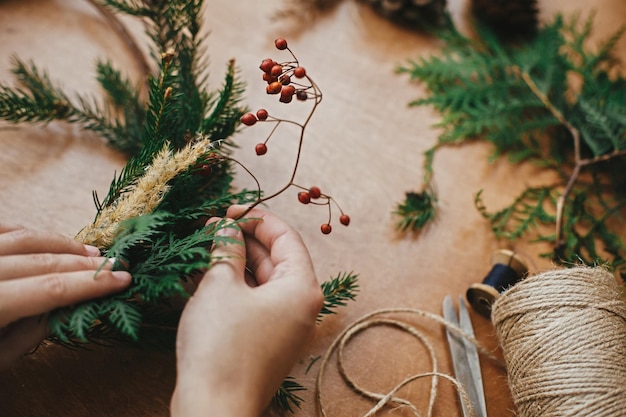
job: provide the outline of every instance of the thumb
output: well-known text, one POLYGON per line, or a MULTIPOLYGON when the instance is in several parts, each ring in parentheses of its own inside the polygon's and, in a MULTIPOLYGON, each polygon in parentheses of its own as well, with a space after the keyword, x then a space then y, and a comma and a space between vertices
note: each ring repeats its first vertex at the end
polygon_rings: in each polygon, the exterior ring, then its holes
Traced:
POLYGON ((217 279, 225 279, 224 276, 229 277, 235 280, 244 279, 246 262, 246 249, 243 234, 236 222, 230 219, 223 219, 214 223, 216 228, 214 243, 211 252, 212 262, 209 270, 206 275, 210 277, 213 276, 217 279))

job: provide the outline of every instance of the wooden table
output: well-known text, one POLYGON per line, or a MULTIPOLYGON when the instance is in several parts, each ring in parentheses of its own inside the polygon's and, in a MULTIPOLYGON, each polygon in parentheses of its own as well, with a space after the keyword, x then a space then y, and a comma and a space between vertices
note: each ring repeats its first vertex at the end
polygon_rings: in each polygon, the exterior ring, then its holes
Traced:
MULTIPOLYGON (((438 152, 435 169, 440 201, 439 220, 419 236, 402 236, 394 230, 393 210, 406 192, 421 186, 423 152, 435 142, 438 132, 430 127, 439 116, 427 108, 409 108, 406 104, 424 92, 393 70, 408 59, 438 51, 434 39, 399 28, 375 15, 368 7, 349 0, 314 21, 295 24, 271 19, 282 3, 247 0, 207 0, 206 11, 210 81, 217 89, 229 58, 235 58, 248 85, 245 102, 252 108, 267 106, 287 116, 299 117, 293 106, 280 106, 266 97, 258 68, 261 59, 278 55, 272 40, 283 35, 324 92, 324 99, 308 129, 297 182, 317 185, 336 198, 353 219, 349 228, 338 227, 327 237, 318 232, 326 212, 298 204, 291 192, 270 202, 270 208, 298 228, 309 247, 321 282, 344 270, 359 273, 360 292, 356 301, 323 321, 308 354, 294 367, 292 375, 307 388, 299 417, 319 415, 312 398, 319 360, 305 373, 311 359, 324 354, 339 332, 362 315, 384 308, 407 307, 438 313, 445 294, 463 294, 470 284, 481 281, 490 267, 489 257, 504 244, 497 241, 473 206, 474 193, 483 188, 486 204, 496 209, 507 203, 528 183, 541 182, 541 173, 529 166, 511 166, 502 160, 488 165, 489 146, 479 143, 438 152)), ((166 416, 174 378, 173 356, 167 353, 101 348, 74 351, 56 346, 43 347, 0 375, 0 413, 1 417, 86 416, 166 416)), ((47 126, 0 125, 0 219, 72 235, 93 219, 92 189, 105 196, 110 180, 126 161, 97 137, 65 124, 53 123, 47 126)), ((14 82, 9 70, 11 54, 35 62, 68 90, 100 95, 93 72, 96 58, 109 58, 138 81, 141 77, 131 53, 87 1, 0 0, 0 81, 14 82)), ((357 336, 347 351, 349 371, 367 388, 384 393, 408 375, 431 370, 424 349, 408 337, 390 328, 376 328, 357 336)), ((246 129, 234 139, 241 146, 234 155, 259 176, 263 188, 268 192, 285 183, 280 166, 288 167, 295 153, 289 139, 274 139, 272 154, 258 159, 252 150, 259 139, 257 130, 246 129)), ((333 367, 324 382, 324 402, 330 416, 362 416, 373 404, 347 389, 333 367)), ((482 360, 489 414, 495 416, 514 415, 505 376, 496 364, 482 360)), ((598 40, 617 29, 626 14, 626 4, 618 0, 595 1, 598 40)), ((442 372, 451 372, 443 329, 434 323, 405 317, 432 338, 442 372)), ((449 383, 441 382, 435 416, 460 416, 456 395, 449 383)), ((540 2, 542 19, 559 12, 590 11, 589 1, 540 2)), ((473 313, 478 339, 495 352, 498 344, 489 321, 473 313)), ((402 390, 401 394, 426 410, 427 382, 421 381, 402 390)), ((144 48, 142 28, 135 20, 123 19, 144 48)), ((533 256, 539 248, 521 243, 514 248, 533 256)), ((250 186, 248 177, 239 172, 236 186, 250 186)), ((537 260, 534 270, 550 267, 547 263, 537 260)), ((406 411, 397 410, 388 414, 409 415, 406 411)), ((623 39, 619 51, 626 53, 623 39)))

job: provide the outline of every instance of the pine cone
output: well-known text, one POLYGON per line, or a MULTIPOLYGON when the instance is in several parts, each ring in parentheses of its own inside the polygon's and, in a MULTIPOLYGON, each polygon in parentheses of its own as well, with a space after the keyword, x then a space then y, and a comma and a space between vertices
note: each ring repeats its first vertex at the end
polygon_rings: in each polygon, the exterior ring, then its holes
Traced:
POLYGON ((444 15, 446 8, 446 0, 359 0, 362 2, 368 4, 377 12, 383 16, 396 23, 409 28, 420 29, 430 26, 440 26, 445 22, 444 15))
POLYGON ((504 41, 523 40, 528 40, 535 36, 538 29, 538 13, 537 0, 472 0, 472 12, 477 21, 491 30, 504 41))

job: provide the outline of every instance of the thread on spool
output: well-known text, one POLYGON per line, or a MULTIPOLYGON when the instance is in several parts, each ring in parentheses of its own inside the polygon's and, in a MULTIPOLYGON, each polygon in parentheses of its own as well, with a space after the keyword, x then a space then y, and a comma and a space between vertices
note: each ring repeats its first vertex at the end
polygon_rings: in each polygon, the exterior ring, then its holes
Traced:
POLYGON ((626 307, 614 277, 602 268, 577 267, 570 269, 545 272, 523 280, 504 292, 492 306, 492 320, 501 345, 507 367, 509 384, 519 417, 548 417, 579 416, 610 417, 626 415, 626 313, 626 307))
POLYGON ((528 273, 528 268, 523 260, 512 251, 503 248, 502 250, 496 251, 492 257, 492 267, 481 283, 472 284, 466 293, 466 297, 473 308, 483 316, 488 317, 491 315, 491 307, 503 291, 523 279, 528 273))
POLYGON ((484 278, 483 283, 492 287, 496 289, 498 293, 502 293, 502 292, 516 283, 521 279, 518 274, 514 269, 507 265, 501 264, 495 264, 490 271, 486 277, 484 278))

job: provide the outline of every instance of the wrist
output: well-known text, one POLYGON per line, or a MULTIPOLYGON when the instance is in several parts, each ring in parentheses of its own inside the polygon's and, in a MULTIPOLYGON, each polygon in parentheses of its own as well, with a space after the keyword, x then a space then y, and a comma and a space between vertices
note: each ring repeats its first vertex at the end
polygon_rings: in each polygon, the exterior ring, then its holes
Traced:
POLYGON ((171 401, 171 417, 259 417, 262 408, 255 404, 254 398, 239 391, 231 389, 221 384, 210 384, 205 381, 181 379, 178 379, 176 385, 171 401))

